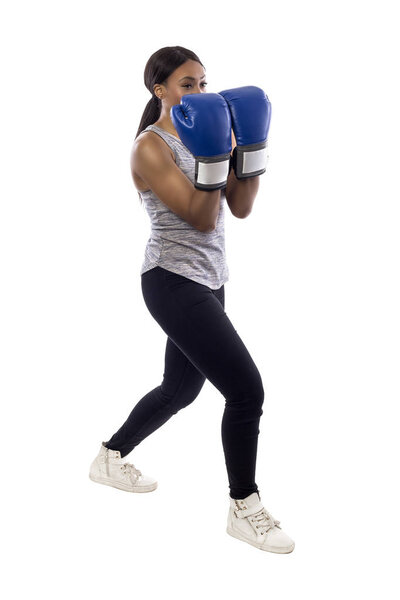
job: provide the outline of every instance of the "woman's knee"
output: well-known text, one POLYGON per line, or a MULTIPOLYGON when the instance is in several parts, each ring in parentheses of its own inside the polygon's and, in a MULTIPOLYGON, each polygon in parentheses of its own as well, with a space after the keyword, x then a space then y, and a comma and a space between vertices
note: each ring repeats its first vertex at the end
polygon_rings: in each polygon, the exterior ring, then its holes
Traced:
POLYGON ((264 403, 265 394, 263 384, 260 376, 255 383, 250 387, 250 392, 248 396, 248 402, 251 403, 251 408, 258 413, 262 414, 262 407, 264 403))
POLYGON ((262 414, 262 407, 264 403, 265 393, 262 379, 258 370, 255 370, 250 377, 248 377, 241 382, 241 385, 235 385, 226 397, 227 404, 237 407, 246 408, 255 412, 262 414))
POLYGON ((196 377, 180 385, 180 387, 172 393, 168 393, 162 384, 161 389, 163 393, 163 398, 166 405, 168 405, 168 409, 172 414, 176 414, 177 412, 190 405, 198 396, 205 382, 205 377, 196 377))

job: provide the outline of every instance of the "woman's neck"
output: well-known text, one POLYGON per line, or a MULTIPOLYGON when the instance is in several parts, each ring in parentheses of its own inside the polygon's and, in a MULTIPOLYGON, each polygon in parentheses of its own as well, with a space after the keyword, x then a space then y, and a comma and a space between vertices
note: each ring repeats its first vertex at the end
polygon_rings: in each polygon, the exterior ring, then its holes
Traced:
POLYGON ((164 118, 161 118, 153 124, 157 126, 158 126, 179 139, 180 139, 175 128, 172 123, 171 119, 164 118))

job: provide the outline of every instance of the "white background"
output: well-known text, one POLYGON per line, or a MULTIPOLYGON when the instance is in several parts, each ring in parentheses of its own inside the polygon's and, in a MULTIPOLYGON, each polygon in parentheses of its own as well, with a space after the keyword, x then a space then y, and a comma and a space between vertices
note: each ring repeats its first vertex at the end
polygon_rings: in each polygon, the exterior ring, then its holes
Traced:
POLYGON ((202 599, 207 595, 235 599, 267 597, 277 599, 398 598, 399 497, 398 493, 399 319, 399 46, 395 2, 317 1, 154 3, 88 1, 4 2, 1 9, 1 372, 2 437, 1 441, 3 576, 8 598, 157 598, 202 599), (143 69, 152 52, 169 45, 182 45, 196 52, 206 68, 209 93, 244 85, 262 86, 272 101, 272 117, 269 138, 270 161, 250 216, 243 221, 226 212, 226 248, 231 280, 225 285, 227 313, 262 373, 266 395, 260 429, 257 480, 263 502, 297 544, 289 556, 263 552, 227 535, 228 487, 220 435, 224 398, 208 380, 196 401, 143 441, 129 456, 131 463, 158 480, 158 490, 148 494, 131 494, 91 482, 87 474, 101 444, 119 428, 139 398, 161 383, 166 336, 143 304, 139 273, 151 225, 130 178, 129 154, 149 93, 143 85, 143 69))

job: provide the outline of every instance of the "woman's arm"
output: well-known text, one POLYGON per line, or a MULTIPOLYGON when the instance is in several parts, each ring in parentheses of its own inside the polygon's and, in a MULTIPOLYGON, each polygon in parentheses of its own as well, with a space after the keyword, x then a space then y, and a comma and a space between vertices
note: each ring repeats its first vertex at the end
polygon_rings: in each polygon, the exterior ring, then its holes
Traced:
MULTIPOLYGON (((228 205, 233 215, 238 218, 246 218, 251 212, 253 204, 259 188, 259 176, 243 179, 237 179, 232 168, 228 178, 225 194, 228 205)), ((236 144, 236 139, 232 130, 232 152, 236 144)))
POLYGON ((215 230, 220 208, 220 200, 221 190, 201 190, 194 187, 189 179, 176 164, 171 155, 168 145, 154 132, 146 132, 146 137, 136 139, 131 154, 131 171, 139 176, 162 202, 172 211, 201 232, 207 233, 215 230))

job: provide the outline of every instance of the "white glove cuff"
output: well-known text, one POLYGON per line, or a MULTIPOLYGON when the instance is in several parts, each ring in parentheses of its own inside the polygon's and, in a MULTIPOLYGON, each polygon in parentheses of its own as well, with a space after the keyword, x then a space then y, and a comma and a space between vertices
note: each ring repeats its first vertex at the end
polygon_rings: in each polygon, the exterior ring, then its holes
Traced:
POLYGON ((199 189, 206 189, 210 190, 222 188, 226 186, 230 163, 230 154, 227 154, 216 157, 196 157, 195 172, 195 187, 199 189))
POLYGON ((268 150, 268 140, 257 144, 253 144, 245 146, 236 146, 234 150, 235 156, 234 164, 235 174, 238 179, 246 178, 262 174, 266 171, 266 169, 269 157, 268 150))

